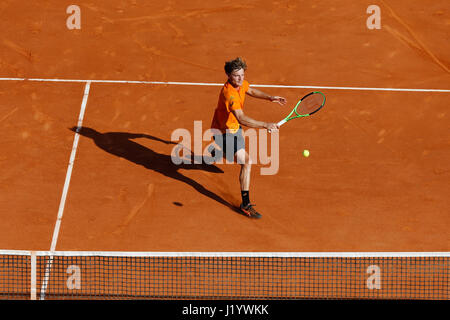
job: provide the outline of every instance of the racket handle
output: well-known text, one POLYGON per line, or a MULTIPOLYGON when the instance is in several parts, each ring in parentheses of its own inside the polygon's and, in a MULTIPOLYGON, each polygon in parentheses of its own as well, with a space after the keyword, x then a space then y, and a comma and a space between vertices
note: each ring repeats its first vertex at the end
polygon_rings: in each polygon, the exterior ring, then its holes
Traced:
MULTIPOLYGON (((281 121, 277 123, 278 128, 282 125, 288 121, 285 119, 284 119, 282 120, 281 121)), ((270 134, 271 132, 271 130, 267 130, 269 131, 270 134)))
POLYGON ((288 121, 285 119, 281 120, 281 121, 277 123, 278 128, 279 127, 288 121))

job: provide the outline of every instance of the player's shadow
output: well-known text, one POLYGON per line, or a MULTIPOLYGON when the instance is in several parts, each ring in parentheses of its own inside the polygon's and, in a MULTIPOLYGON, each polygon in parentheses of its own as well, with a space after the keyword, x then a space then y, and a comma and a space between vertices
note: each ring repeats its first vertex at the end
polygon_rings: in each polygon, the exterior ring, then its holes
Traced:
MULTIPOLYGON (((183 182, 192 187, 200 193, 234 210, 234 206, 215 193, 207 189, 197 182, 190 178, 180 173, 178 169, 197 170, 201 170, 214 173, 224 173, 221 169, 214 165, 209 165, 204 163, 198 164, 193 163, 188 165, 184 163, 177 165, 173 163, 170 155, 162 154, 150 149, 147 147, 133 141, 131 139, 144 138, 149 139, 166 144, 178 144, 172 141, 168 141, 146 134, 140 134, 121 132, 109 132, 101 133, 89 127, 73 127, 69 130, 76 132, 85 137, 92 139, 95 144, 101 149, 109 153, 159 173, 167 177, 183 182)), ((191 151, 192 160, 194 159, 194 155, 191 151)))

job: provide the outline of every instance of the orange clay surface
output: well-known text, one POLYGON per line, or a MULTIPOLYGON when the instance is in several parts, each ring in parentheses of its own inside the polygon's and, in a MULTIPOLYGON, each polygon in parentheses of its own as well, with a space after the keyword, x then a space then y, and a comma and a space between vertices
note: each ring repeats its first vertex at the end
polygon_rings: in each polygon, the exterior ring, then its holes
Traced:
MULTIPOLYGON (((253 166, 250 197, 264 217, 260 220, 249 220, 230 208, 240 204, 238 165, 194 166, 177 167, 170 162, 172 132, 179 127, 193 131, 194 121, 203 121, 204 129, 209 126, 221 87, 132 84, 92 83, 57 243, 56 250, 155 251, 444 251, 450 250, 450 128, 449 93, 322 90, 327 96, 326 108, 312 117, 287 123, 280 131, 280 169, 276 175, 260 175, 261 164, 253 166), (312 152, 308 159, 301 155, 305 148, 312 152)), ((66 2, 57 0, 33 1, 3 0, 0 5, 0 77, 167 81, 224 83, 223 62, 241 55, 248 63, 246 78, 252 84, 450 89, 450 3, 446 1, 380 1, 382 30, 367 30, 367 1, 200 1, 75 1, 81 7, 82 30, 67 30, 66 2)), ((46 250, 50 248, 75 133, 70 129, 77 125, 85 83, 0 81, 0 249, 46 250)), ((257 120, 279 122, 309 89, 262 88, 266 93, 287 97, 287 107, 248 97, 244 112, 257 120)))

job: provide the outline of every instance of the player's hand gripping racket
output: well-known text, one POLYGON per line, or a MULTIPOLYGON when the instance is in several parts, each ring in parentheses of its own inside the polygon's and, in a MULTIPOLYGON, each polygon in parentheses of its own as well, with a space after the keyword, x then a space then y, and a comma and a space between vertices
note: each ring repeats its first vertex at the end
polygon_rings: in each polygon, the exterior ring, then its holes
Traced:
MULTIPOLYGON (((277 123, 278 128, 279 127, 289 121, 297 118, 306 117, 311 115, 319 111, 324 105, 326 100, 325 96, 322 92, 316 91, 308 94, 298 101, 296 105, 288 116, 284 119, 277 123)), ((271 132, 271 130, 268 131, 271 132)))

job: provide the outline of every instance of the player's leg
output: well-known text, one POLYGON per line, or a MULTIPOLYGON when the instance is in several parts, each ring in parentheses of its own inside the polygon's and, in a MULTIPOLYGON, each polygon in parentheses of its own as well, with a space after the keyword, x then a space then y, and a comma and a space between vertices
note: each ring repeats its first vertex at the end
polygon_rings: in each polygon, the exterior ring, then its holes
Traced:
POLYGON ((245 150, 245 141, 243 137, 242 138, 238 136, 236 140, 236 149, 235 156, 238 164, 240 164, 241 168, 239 177, 241 190, 242 202, 240 209, 242 213, 249 217, 255 218, 259 218, 262 216, 252 207, 255 206, 250 203, 250 193, 249 195, 251 172, 252 160, 249 155, 245 150))
MULTIPOLYGON (((241 165, 240 175, 239 177, 241 189, 241 191, 246 191, 248 192, 250 187, 251 169, 252 162, 248 154, 245 150, 246 149, 241 149, 236 152, 236 157, 237 163, 241 165)), ((244 203, 245 206, 249 203, 244 203)))

